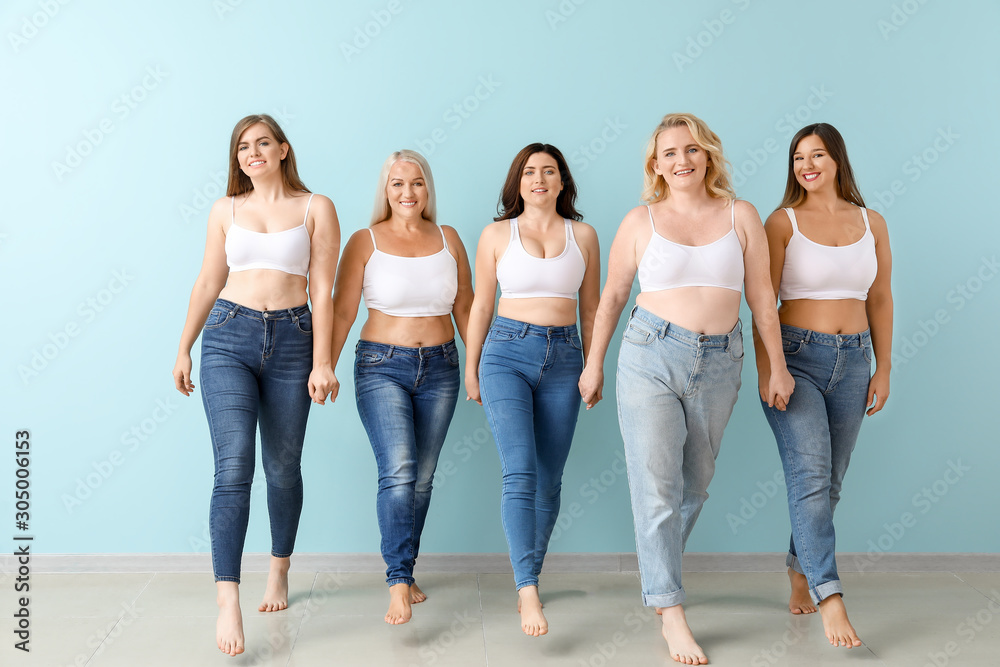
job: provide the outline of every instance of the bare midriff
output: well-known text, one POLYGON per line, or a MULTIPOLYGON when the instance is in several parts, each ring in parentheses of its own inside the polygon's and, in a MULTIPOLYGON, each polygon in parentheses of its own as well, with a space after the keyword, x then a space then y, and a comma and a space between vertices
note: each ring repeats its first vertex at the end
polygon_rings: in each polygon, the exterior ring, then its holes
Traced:
POLYGON ((642 292, 637 296, 636 303, 641 307, 668 322, 693 332, 709 335, 725 334, 731 332, 738 320, 741 300, 741 291, 717 287, 699 287, 681 287, 662 290, 642 292))
POLYGON ((380 311, 369 309, 367 319, 360 333, 360 338, 365 341, 413 348, 439 346, 454 339, 454 329, 451 315, 416 317, 402 317, 388 315, 380 311))
POLYGON ((307 278, 273 269, 249 269, 244 271, 230 272, 226 285, 218 297, 260 312, 289 309, 306 304, 308 300, 307 289, 307 278))
POLYGON ((797 299, 782 302, 778 310, 780 322, 787 325, 822 333, 850 335, 862 332, 869 328, 865 301, 854 299, 824 300, 805 299, 797 299))
POLYGON ((498 315, 502 317, 535 325, 548 327, 569 326, 577 323, 577 300, 559 297, 536 297, 534 298, 515 299, 499 298, 498 315))

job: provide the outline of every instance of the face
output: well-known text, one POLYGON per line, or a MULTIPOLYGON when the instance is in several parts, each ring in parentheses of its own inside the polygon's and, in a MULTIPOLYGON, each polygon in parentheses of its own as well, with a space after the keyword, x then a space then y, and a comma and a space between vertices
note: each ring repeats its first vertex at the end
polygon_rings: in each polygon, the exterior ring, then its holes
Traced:
POLYGON ((696 143, 689 129, 684 123, 663 131, 657 136, 653 167, 654 173, 661 175, 671 190, 683 190, 701 187, 706 175, 709 158, 707 152, 696 143))
POLYGON ((792 165, 794 174, 799 184, 808 192, 814 192, 826 187, 835 187, 838 167, 837 163, 831 158, 823 141, 817 135, 809 135, 800 140, 794 152, 792 165))
POLYGON ((288 143, 277 143, 268 127, 262 123, 258 123, 249 127, 241 134, 237 148, 237 158, 242 171, 252 179, 273 173, 280 173, 281 163, 288 151, 288 143))
POLYGON ((386 196, 394 216, 411 217, 420 217, 425 209, 428 199, 428 194, 424 177, 419 166, 411 162, 397 160, 390 169, 386 189, 386 196))
POLYGON ((563 187, 562 180, 557 160, 547 153, 533 153, 528 159, 522 171, 519 192, 525 203, 540 206, 554 206, 563 187))

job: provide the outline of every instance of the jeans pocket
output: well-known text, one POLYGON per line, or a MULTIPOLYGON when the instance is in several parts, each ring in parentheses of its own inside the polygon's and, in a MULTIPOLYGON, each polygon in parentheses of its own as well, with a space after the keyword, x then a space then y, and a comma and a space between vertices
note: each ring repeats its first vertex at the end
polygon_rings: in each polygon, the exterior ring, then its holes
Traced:
POLYGON ((861 346, 863 355, 866 362, 870 364, 873 358, 873 352, 872 347, 870 343, 863 343, 861 346))
POLYGON ((307 312, 302 315, 296 317, 294 321, 297 328, 300 333, 310 336, 312 335, 312 319, 311 312, 307 312))
POLYGON ((488 341, 501 342, 514 340, 519 337, 519 333, 505 329, 494 329, 489 330, 488 341))
POLYGON ((356 365, 360 368, 367 368, 377 366, 383 364, 390 356, 384 352, 371 350, 359 350, 356 355, 356 365))
POLYGON ((459 355, 456 347, 450 346, 445 349, 445 359, 448 364, 453 367, 459 367, 459 355))
POLYGON ((216 306, 212 308, 203 328, 206 329, 214 329, 219 328, 226 324, 232 317, 232 311, 219 306, 216 306))
POLYGON ((798 353, 803 345, 803 341, 800 339, 790 339, 782 337, 782 347, 783 353, 787 356, 792 356, 798 353))
POLYGON ((736 338, 726 347, 730 357, 733 361, 739 361, 743 359, 745 352, 743 341, 741 336, 736 338))
POLYGON ((634 320, 629 320, 623 336, 624 341, 638 345, 648 345, 652 342, 656 335, 635 322, 634 320))
POLYGON ((578 334, 573 334, 568 338, 568 342, 570 346, 579 351, 583 351, 582 342, 578 334))

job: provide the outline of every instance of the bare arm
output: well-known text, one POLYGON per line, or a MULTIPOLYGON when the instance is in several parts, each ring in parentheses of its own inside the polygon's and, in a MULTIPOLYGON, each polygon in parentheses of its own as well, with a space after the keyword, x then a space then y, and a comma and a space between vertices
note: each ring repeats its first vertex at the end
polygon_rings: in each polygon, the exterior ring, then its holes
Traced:
MULTIPOLYGON (((779 210, 770 215, 764 227, 768 246, 770 279, 775 299, 777 300, 784 262, 786 248, 792 232, 791 224, 785 212, 779 210)), ((767 401, 767 390, 770 379, 770 366, 768 356, 762 340, 758 331, 756 321, 752 322, 752 330, 758 379, 758 389, 762 400, 767 401)))
POLYGON ((869 290, 866 305, 866 310, 877 368, 870 381, 867 402, 869 407, 867 414, 871 416, 882 409, 889 395, 889 387, 891 368, 891 355, 893 324, 893 300, 891 290, 891 279, 892 259, 886 222, 880 214, 868 209, 870 227, 875 238, 878 269, 876 277, 869 290))
POLYGON ((622 311, 629 299, 638 264, 636 245, 640 230, 644 228, 642 217, 636 213, 639 209, 635 209, 626 215, 618 230, 609 252, 608 273, 605 285, 594 320, 591 342, 586 357, 586 364, 579 383, 581 395, 589 410, 602 399, 605 357, 622 311))
POLYGON ((229 198, 223 198, 216 201, 209 214, 205 252, 202 266, 192 291, 186 318, 180 340, 177 358, 173 372, 176 389, 188 397, 194 388, 191 378, 192 365, 190 352, 202 329, 214 303, 227 281, 229 269, 226 261, 224 223, 228 216, 229 206, 229 198))
POLYGON ((458 266, 458 288, 452 312, 459 335, 463 341, 467 343, 468 324, 474 297, 471 270, 466 250, 456 230, 450 227, 442 226, 458 266))
POLYGON ((580 321, 580 329, 584 359, 587 357, 592 339, 595 317, 598 310, 600 299, 600 285, 601 273, 599 240, 596 232, 592 226, 581 222, 574 222, 574 234, 586 260, 586 271, 579 292, 578 304, 580 321))
MULTIPOLYGON (((736 204, 737 214, 737 227, 744 235, 745 298, 752 313, 755 332, 755 353, 759 370, 763 355, 756 354, 759 350, 757 340, 759 339, 767 355, 769 374, 766 394, 761 397, 768 405, 784 411, 794 388, 794 381, 787 370, 781 343, 780 325, 776 305, 776 292, 773 273, 770 268, 770 243, 755 208, 748 202, 738 200, 736 204)), ((777 277, 780 282, 780 266, 777 277)), ((785 251, 782 245, 781 255, 785 251)))
POLYGON ((334 308, 332 293, 340 247, 340 228, 335 206, 329 198, 319 195, 314 197, 311 214, 314 223, 310 244, 310 261, 308 273, 308 290, 313 312, 313 366, 308 382, 310 395, 315 403, 323 405, 329 394, 332 403, 336 400, 339 390, 339 383, 336 379, 332 362, 332 347, 334 308))
POLYGON ((354 233, 346 244, 337 273, 334 293, 333 324, 332 365, 336 367, 350 331, 356 319, 362 296, 365 266, 374 249, 368 230, 363 229, 354 233))
POLYGON ((465 384, 467 391, 467 400, 473 400, 481 405, 478 372, 482 349, 494 313, 497 285, 496 270, 498 249, 502 247, 501 242, 507 239, 503 233, 510 233, 507 222, 502 221, 487 226, 480 236, 475 263, 475 294, 470 310, 465 340, 466 346, 466 359, 465 384))

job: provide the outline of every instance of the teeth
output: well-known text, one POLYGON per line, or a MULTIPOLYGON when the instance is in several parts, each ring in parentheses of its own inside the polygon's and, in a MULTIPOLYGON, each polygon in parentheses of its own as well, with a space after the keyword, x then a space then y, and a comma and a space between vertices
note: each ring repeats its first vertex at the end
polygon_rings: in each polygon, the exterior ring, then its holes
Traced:
POLYGON ((680 172, 675 172, 675 175, 681 176, 682 175, 686 175, 693 172, 695 170, 691 169, 688 169, 690 170, 678 171, 680 172))
POLYGON ((265 161, 259 160, 255 161, 250 162, 250 166, 257 166, 265 163, 263 162, 265 161))
POLYGON ((537 193, 542 193, 547 192, 547 189, 542 188, 539 188, 532 190, 532 192, 537 193))
POLYGON ((805 180, 810 181, 817 179, 819 174, 813 173, 811 174, 806 174, 803 176, 805 180))

